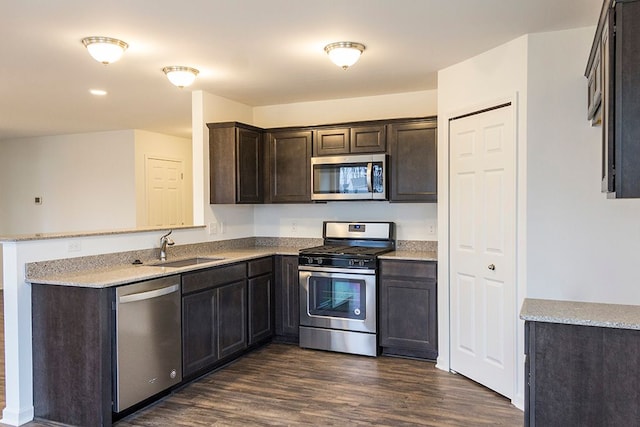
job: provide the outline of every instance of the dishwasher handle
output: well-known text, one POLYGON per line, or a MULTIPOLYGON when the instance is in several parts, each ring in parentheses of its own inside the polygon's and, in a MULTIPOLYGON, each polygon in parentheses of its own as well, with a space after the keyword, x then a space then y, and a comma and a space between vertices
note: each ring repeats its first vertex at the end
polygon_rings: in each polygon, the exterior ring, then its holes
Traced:
POLYGON ((121 296, 119 298, 118 303, 121 304, 151 299, 154 298, 170 294, 179 290, 179 284, 174 285, 154 290, 132 294, 121 296))

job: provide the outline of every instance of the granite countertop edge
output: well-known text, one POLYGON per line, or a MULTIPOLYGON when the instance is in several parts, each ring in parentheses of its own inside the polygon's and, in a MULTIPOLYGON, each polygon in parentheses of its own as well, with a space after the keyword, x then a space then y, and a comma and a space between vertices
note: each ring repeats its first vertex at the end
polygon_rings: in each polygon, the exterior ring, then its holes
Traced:
POLYGON ((585 326, 590 326, 623 329, 640 330, 640 305, 632 305, 597 303, 540 299, 526 298, 520 312, 520 319, 527 321, 585 326))
MULTIPOLYGON (((297 249, 285 247, 264 247, 260 248, 236 249, 200 253, 196 256, 203 258, 224 258, 209 262, 180 267, 167 267, 156 265, 157 261, 152 263, 126 266, 118 266, 89 270, 83 270, 71 273, 48 274, 43 276, 25 277, 28 283, 37 284, 93 288, 106 288, 183 273, 227 265, 273 255, 298 255, 297 249)), ((180 259, 168 259, 168 262, 176 261, 180 259)))
MULTIPOLYGON (((196 264, 182 267, 165 267, 157 265, 157 261, 148 264, 114 266, 70 272, 49 273, 41 275, 27 276, 25 280, 29 283, 34 284, 92 288, 106 288, 183 273, 227 265, 273 255, 290 255, 297 256, 299 248, 271 246, 273 247, 259 247, 223 250, 197 253, 197 257, 223 258, 212 262, 196 264)), ((437 261, 436 252, 412 251, 394 251, 378 258, 385 259, 429 261, 437 261)), ((168 259, 175 262, 177 259, 168 259)))
POLYGON ((433 251, 413 251, 399 250, 379 255, 378 258, 384 260, 404 260, 427 261, 437 261, 437 252, 433 251))

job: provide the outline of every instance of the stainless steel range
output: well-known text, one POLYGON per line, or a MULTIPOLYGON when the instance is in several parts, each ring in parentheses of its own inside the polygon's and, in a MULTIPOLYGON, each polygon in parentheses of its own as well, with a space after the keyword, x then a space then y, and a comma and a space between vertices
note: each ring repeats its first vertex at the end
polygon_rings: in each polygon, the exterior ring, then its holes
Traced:
POLYGON ((377 256, 395 249, 395 224, 391 222, 358 222, 324 221, 323 226, 324 245, 300 250, 299 256, 300 310, 300 347, 374 356, 378 354, 377 335, 377 256))

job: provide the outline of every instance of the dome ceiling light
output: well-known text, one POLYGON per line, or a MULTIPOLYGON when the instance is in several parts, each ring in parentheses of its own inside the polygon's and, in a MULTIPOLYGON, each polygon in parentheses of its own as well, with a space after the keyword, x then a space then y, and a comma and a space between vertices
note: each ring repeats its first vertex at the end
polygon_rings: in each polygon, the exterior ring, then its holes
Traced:
POLYGON ((345 41, 328 44, 324 49, 329 56, 332 62, 345 70, 357 62, 360 56, 365 49, 364 45, 360 43, 345 41))
POLYGON ((87 49, 90 55, 99 62, 106 65, 117 61, 128 47, 128 44, 121 40, 108 37, 100 37, 95 36, 82 39, 82 43, 87 49))
POLYGON ((163 71, 171 83, 180 88, 191 85, 194 81, 199 72, 198 70, 190 67, 182 66, 169 66, 163 68, 163 71))

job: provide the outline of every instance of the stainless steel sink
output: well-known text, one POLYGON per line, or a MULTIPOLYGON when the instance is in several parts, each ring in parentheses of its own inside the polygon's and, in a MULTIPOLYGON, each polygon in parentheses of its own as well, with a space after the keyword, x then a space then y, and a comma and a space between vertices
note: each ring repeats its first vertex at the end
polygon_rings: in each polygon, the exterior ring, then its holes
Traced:
POLYGON ((155 266, 162 267, 182 267, 201 264, 217 261, 223 260, 225 258, 217 257, 194 257, 196 258, 191 258, 172 261, 166 261, 149 265, 155 266))

